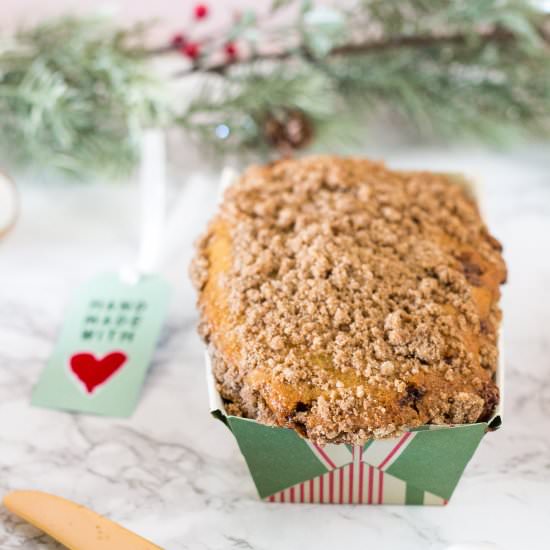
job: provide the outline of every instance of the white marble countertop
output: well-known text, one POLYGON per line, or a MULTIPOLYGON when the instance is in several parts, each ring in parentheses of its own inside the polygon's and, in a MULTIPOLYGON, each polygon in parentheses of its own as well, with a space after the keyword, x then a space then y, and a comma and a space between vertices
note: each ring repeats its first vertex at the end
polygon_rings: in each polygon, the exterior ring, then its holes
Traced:
MULTIPOLYGON (((186 274, 192 238, 199 232, 215 200, 215 183, 205 181, 202 205, 190 208, 190 228, 178 254, 170 258, 164 272, 176 287, 172 308, 136 413, 129 419, 98 418, 30 407, 30 394, 51 350, 71 291, 94 274, 131 260, 135 247, 137 200, 132 185, 21 185, 22 212, 16 229, 0 243, 0 492, 18 488, 41 489, 76 500, 120 522, 167 549, 181 550, 334 548, 356 544, 364 548, 443 549, 453 543, 490 542, 505 550, 547 549, 550 493, 550 161, 547 145, 506 152, 481 152, 402 148, 391 153, 372 150, 377 157, 383 154, 392 166, 464 171, 481 182, 486 214, 492 231, 503 241, 510 274, 504 294, 506 365, 506 384, 503 429, 484 438, 447 508, 413 507, 368 507, 267 504, 260 502, 232 436, 222 424, 209 417, 200 341, 195 332, 194 298, 186 274)), ((0 509, 0 547, 4 550, 58 548, 49 538, 0 509)))

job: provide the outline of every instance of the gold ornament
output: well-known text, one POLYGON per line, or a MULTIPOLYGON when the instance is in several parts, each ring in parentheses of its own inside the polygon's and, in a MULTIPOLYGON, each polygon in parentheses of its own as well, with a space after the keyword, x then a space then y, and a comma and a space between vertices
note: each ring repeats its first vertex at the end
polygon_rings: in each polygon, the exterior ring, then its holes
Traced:
POLYGON ((15 222, 18 208, 17 192, 14 184, 7 176, 0 172, 0 239, 11 229, 15 222))

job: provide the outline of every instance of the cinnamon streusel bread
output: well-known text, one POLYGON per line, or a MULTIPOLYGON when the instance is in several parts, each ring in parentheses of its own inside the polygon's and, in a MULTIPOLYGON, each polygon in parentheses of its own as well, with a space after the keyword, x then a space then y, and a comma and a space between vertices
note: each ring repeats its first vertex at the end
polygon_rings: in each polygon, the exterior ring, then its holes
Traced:
POLYGON ((507 276, 499 242, 489 234, 472 196, 459 177, 426 172, 395 171, 369 160, 320 156, 296 160, 285 160, 250 169, 226 191, 223 204, 199 243, 191 271, 199 294, 200 332, 210 347, 215 378, 228 413, 254 419, 263 423, 292 428, 312 441, 360 444, 370 438, 393 437, 404 429, 427 424, 470 423, 489 419, 500 397, 494 378, 498 358, 497 341, 501 313, 498 306, 499 288, 507 276))

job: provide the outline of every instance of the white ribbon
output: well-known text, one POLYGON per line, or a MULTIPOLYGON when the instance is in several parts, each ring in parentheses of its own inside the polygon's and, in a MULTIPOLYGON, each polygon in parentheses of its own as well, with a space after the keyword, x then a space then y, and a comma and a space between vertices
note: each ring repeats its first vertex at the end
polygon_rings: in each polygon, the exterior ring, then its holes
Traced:
MULTIPOLYGON (((166 154, 165 135, 162 130, 155 129, 146 131, 143 136, 141 146, 141 161, 139 173, 139 180, 141 211, 140 234, 138 258, 134 267, 121 269, 121 277, 125 282, 132 284, 138 281, 141 276, 157 272, 168 256, 181 246, 182 242, 192 234, 198 218, 188 206, 192 204, 201 204, 211 190, 201 181, 188 182, 178 196, 168 218, 166 214, 166 154)), ((220 193, 236 178, 236 171, 231 168, 224 168, 220 176, 220 193)))
POLYGON ((157 270, 159 261, 164 231, 166 208, 166 158, 165 135, 162 130, 147 130, 142 139, 140 172, 141 218, 140 246, 136 268, 140 274, 147 274, 157 270))

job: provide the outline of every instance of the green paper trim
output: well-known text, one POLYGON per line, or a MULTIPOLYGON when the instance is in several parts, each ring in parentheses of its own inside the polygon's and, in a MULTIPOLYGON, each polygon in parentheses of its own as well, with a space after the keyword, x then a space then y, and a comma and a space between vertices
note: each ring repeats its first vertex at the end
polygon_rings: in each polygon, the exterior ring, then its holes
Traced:
POLYGON ((244 456, 261 498, 265 497, 296 484, 324 474, 327 470, 314 455, 306 442, 297 435, 293 430, 266 426, 253 421, 232 416, 227 416, 229 426, 236 438, 241 451, 244 456))
POLYGON ((424 491, 410 484, 407 484, 406 489, 405 503, 408 505, 424 505, 424 491))
POLYGON ((386 472, 419 488, 448 500, 451 496, 467 464, 473 455, 487 429, 486 422, 448 429, 421 431, 417 433, 402 455, 392 464, 387 468, 386 472))

